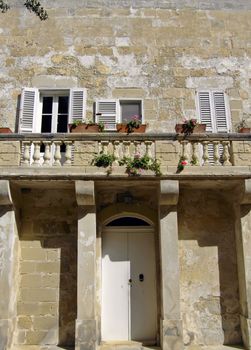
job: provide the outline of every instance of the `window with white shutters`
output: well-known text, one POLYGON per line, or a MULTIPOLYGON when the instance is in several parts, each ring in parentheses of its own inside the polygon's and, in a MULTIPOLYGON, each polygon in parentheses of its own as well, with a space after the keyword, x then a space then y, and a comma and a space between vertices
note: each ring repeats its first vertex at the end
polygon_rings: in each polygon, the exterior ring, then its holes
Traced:
POLYGON ((86 102, 86 90, 84 89, 47 90, 39 90, 35 88, 23 88, 21 96, 21 103, 19 123, 19 132, 24 133, 29 133, 33 132, 42 133, 49 133, 68 132, 68 124, 76 120, 85 120, 86 102))
MULTIPOLYGON (((225 94, 223 91, 213 90, 208 91, 198 91, 197 96, 197 110, 199 117, 200 122, 206 124, 206 131, 216 133, 225 133, 230 131, 230 116, 225 94)), ((209 144, 208 147, 209 160, 212 164, 214 161, 214 151, 213 144, 209 144)), ((219 147, 220 157, 222 156, 223 150, 221 144, 219 147)))
POLYGON ((143 120, 142 113, 143 108, 142 107, 142 101, 137 99, 133 100, 121 99, 115 99, 113 100, 107 99, 101 100, 96 101, 96 122, 101 122, 104 124, 105 130, 116 130, 116 123, 125 123, 136 116, 142 121, 143 120))
POLYGON ((118 120, 118 100, 110 100, 106 99, 108 100, 100 100, 96 102, 96 122, 99 123, 103 123, 104 125, 105 130, 116 130, 116 124, 118 120))
POLYGON ((213 133, 222 132, 230 132, 230 121, 229 110, 227 105, 225 93, 223 91, 213 90, 209 91, 198 91, 197 96, 198 116, 201 123, 205 123, 207 126, 207 132, 215 132, 213 133))
POLYGON ((37 113, 39 93, 38 89, 32 88, 23 88, 21 94, 20 114, 19 125, 19 132, 24 133, 29 133, 33 132, 36 124, 36 119, 37 113))

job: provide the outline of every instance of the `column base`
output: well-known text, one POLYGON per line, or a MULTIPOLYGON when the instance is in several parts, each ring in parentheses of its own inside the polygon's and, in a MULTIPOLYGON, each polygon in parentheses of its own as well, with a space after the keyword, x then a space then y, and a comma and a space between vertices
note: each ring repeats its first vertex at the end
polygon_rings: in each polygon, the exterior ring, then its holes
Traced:
POLYGON ((161 328, 160 326, 161 332, 161 338, 162 350, 181 350, 184 348, 183 337, 182 320, 174 320, 164 319, 166 320, 161 320, 161 328))
POLYGON ((9 319, 0 319, 0 349, 7 349, 12 341, 12 337, 14 328, 14 325, 13 320, 9 319))
POLYGON ((240 316, 241 326, 242 338, 245 349, 251 349, 251 319, 249 319, 241 315, 240 316))
POLYGON ((92 319, 88 320, 76 320, 76 333, 75 350, 94 350, 96 349, 97 339, 97 327, 96 320, 92 319))

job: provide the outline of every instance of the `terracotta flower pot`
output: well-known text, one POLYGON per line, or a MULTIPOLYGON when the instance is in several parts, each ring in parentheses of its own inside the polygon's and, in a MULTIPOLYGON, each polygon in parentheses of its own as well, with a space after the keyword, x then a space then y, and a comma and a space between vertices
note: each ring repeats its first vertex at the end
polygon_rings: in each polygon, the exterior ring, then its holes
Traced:
POLYGON ((12 133, 12 130, 10 128, 6 127, 1 127, 0 129, 0 133, 12 133))
MULTIPOLYGON (((206 130, 206 124, 196 124, 192 131, 190 132, 193 133, 204 133, 206 130)), ((185 133, 185 124, 176 124, 175 129, 176 133, 185 133)))
POLYGON ((238 133, 250 133, 251 128, 245 127, 240 128, 238 129, 238 133))
POLYGON ((69 129, 71 133, 99 133, 100 131, 100 129, 98 125, 94 124, 89 124, 83 123, 75 126, 71 124, 69 124, 69 129))
MULTIPOLYGON (((116 125, 117 131, 117 132, 124 133, 128 133, 128 129, 127 124, 124 124, 120 123, 116 125)), ((146 124, 142 124, 137 128, 133 128, 132 133, 145 133, 146 128, 146 124)))

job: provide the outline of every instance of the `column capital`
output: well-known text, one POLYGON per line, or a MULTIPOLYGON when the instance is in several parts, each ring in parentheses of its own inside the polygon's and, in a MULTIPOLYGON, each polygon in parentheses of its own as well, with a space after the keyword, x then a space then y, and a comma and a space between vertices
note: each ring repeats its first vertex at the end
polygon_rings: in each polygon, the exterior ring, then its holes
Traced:
POLYGON ((177 205, 178 201, 179 193, 179 182, 176 180, 161 180, 160 183, 160 193, 159 204, 162 205, 177 205))
POLYGON ((243 186, 241 194, 241 204, 251 204, 251 179, 245 179, 243 183, 243 186))
POLYGON ((80 206, 94 206, 95 204, 95 198, 94 185, 94 181, 82 181, 78 180, 76 181, 75 182, 75 187, 77 204, 80 206))
POLYGON ((0 205, 10 205, 12 204, 12 200, 10 190, 9 181, 7 180, 0 180, 0 205))

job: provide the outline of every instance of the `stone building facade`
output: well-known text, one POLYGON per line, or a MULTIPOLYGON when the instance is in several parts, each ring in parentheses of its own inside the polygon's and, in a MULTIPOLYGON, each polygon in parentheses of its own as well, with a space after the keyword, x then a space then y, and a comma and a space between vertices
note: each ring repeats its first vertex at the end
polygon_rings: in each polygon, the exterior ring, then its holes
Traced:
POLYGON ((246 349, 251 349, 251 172, 251 135, 238 133, 235 125, 243 121, 251 127, 251 44, 251 1, 135 0, 65 0, 43 1, 50 18, 42 23, 22 7, 18 1, 12 0, 12 10, 0 16, 0 127, 12 129, 12 134, 0 133, 0 350, 73 348, 80 350, 151 349, 156 346, 163 350, 239 345, 246 349), (120 161, 124 157, 145 156, 158 161, 161 171, 143 170, 132 176, 120 161), (80 134, 70 133, 67 125, 77 119, 104 122, 105 132, 80 134), (116 124, 135 114, 147 125, 146 133, 116 133, 116 124), (173 128, 184 119, 194 118, 208 125, 205 133, 177 134, 173 128), (113 154, 115 159, 111 167, 101 169, 93 164, 95 154, 113 154), (184 169, 176 169, 182 160, 186 162, 184 169))

